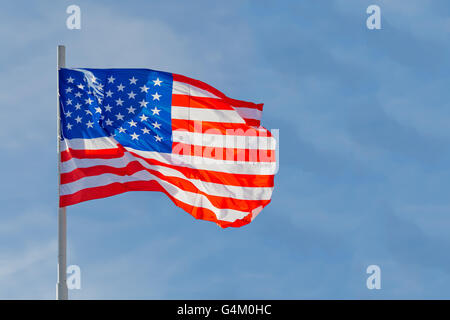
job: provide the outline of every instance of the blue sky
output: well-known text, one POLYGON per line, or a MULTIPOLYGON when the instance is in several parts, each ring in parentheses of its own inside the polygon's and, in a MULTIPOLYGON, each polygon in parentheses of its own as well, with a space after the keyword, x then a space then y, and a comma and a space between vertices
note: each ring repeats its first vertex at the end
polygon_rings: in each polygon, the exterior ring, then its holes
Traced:
POLYGON ((72 299, 352 299, 449 298, 450 274, 450 196, 449 64, 450 5, 448 1, 398 0, 392 1, 360 0, 310 1, 132 1, 112 3, 108 1, 68 1, 10 2, 1 4, 0 96, 1 116, 0 136, 2 143, 0 198, 0 299, 55 298, 57 248, 56 121, 56 46, 63 43, 67 48, 67 67, 141 67, 179 73, 205 81, 234 98, 265 103, 263 125, 280 130, 280 162, 272 203, 249 225, 242 228, 219 229, 214 223, 197 221, 177 207, 163 194, 135 192, 77 205, 68 209, 68 263, 81 266, 82 289, 69 292, 72 299), (77 3, 82 9, 82 30, 66 30, 66 6, 77 3), (367 30, 365 10, 371 3, 381 6, 382 30, 367 30), (382 290, 366 289, 366 267, 372 264, 381 266, 382 290))

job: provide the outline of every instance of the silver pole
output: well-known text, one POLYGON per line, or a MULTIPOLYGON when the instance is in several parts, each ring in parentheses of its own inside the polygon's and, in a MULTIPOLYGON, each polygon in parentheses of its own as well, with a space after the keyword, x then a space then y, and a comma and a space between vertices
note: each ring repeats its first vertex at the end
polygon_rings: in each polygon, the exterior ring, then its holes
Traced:
POLYGON ((59 69, 65 67, 65 46, 61 45, 58 45, 57 52, 57 152, 58 174, 58 272, 56 295, 57 300, 67 300, 68 298, 67 276, 66 248, 67 245, 66 234, 67 227, 66 222, 66 207, 59 208, 59 203, 60 189, 59 191, 60 181, 61 162, 60 149, 61 134, 60 123, 60 110, 59 87, 59 69))

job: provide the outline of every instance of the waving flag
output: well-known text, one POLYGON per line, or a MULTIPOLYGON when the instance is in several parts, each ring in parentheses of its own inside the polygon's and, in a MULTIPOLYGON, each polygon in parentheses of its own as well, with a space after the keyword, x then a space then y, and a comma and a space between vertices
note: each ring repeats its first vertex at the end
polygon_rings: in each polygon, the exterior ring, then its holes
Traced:
POLYGON ((215 222, 222 227, 238 227, 249 223, 271 200, 276 166, 275 157, 275 141, 270 132, 260 126, 262 105, 229 98, 216 89, 200 81, 176 74, 144 69, 63 69, 59 71, 61 134, 60 208, 89 200, 107 197, 129 191, 162 191, 178 206, 196 218, 215 222))

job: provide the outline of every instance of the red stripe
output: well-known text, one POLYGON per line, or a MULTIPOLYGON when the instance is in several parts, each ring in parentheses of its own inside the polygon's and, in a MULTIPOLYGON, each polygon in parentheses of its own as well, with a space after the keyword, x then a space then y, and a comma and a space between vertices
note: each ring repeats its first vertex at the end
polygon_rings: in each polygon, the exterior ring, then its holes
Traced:
POLYGON ((131 162, 125 167, 118 168, 106 166, 96 166, 85 168, 79 168, 72 171, 72 172, 61 174, 61 184, 64 184, 76 181, 86 177, 95 176, 107 173, 114 174, 120 176, 129 176, 140 171, 145 170, 157 177, 185 191, 201 194, 207 197, 214 206, 221 209, 230 209, 242 211, 250 211, 262 205, 266 205, 271 200, 246 200, 217 196, 208 194, 200 190, 193 184, 189 181, 178 177, 166 176, 156 170, 146 168, 136 161, 131 162))
POLYGON ((172 149, 174 154, 194 156, 198 156, 206 158, 221 160, 239 161, 260 162, 275 162, 275 154, 274 150, 267 150, 232 148, 211 147, 188 144, 180 142, 173 142, 172 149))
POLYGON ((203 108, 219 110, 235 110, 231 105, 220 99, 207 97, 198 97, 185 95, 173 94, 172 97, 172 106, 188 107, 193 108, 203 108))
POLYGON ((172 130, 183 130, 191 132, 204 133, 208 133, 228 135, 251 136, 272 137, 271 132, 263 128, 256 129, 246 124, 234 123, 229 123, 213 122, 194 120, 172 119, 172 130))
POLYGON ((105 159, 118 158, 124 156, 124 148, 99 149, 95 150, 89 150, 85 149, 81 150, 77 149, 69 149, 61 152, 61 162, 67 161, 73 158, 77 158, 79 159, 83 158, 100 159, 105 159))
MULTIPOLYGON (((205 97, 199 97, 184 95, 172 94, 172 106, 209 109, 218 110, 234 110, 239 113, 233 106, 233 105, 226 101, 227 100, 205 97)), ((260 126, 260 119, 243 118, 247 126, 251 126, 256 127, 260 126)), ((246 108, 250 108, 248 105, 246 108)))
POLYGON ((243 118, 247 125, 257 127, 261 126, 260 125, 260 120, 253 119, 243 118))
POLYGON ((251 222, 252 213, 250 213, 242 219, 235 220, 234 222, 229 222, 218 220, 213 212, 209 209, 196 207, 189 205, 176 199, 169 193, 156 181, 140 181, 136 182, 114 183, 104 186, 84 189, 70 195, 60 196, 60 207, 64 207, 90 200, 104 198, 108 197, 129 191, 158 191, 163 192, 178 206, 193 216, 194 218, 204 220, 215 222, 223 228, 230 227, 239 227, 247 224, 251 222))
POLYGON ((263 103, 256 104, 254 103, 241 100, 238 100, 226 97, 227 102, 236 107, 247 108, 256 109, 262 111, 263 111, 263 103))

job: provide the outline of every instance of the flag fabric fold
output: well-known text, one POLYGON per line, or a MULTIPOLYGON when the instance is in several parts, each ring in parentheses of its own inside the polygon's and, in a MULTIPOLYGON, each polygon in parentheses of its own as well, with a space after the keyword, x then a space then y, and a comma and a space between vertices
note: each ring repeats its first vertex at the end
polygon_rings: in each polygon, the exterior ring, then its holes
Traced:
POLYGON ((159 191, 165 193, 176 205, 196 218, 215 222, 222 227, 238 227, 250 223, 271 200, 276 168, 275 152, 276 148, 275 139, 268 130, 260 127, 263 105, 230 98, 206 83, 180 75, 146 69, 70 69, 64 68, 59 71, 59 84, 61 136, 60 208, 89 200, 103 198, 130 191, 159 191))

